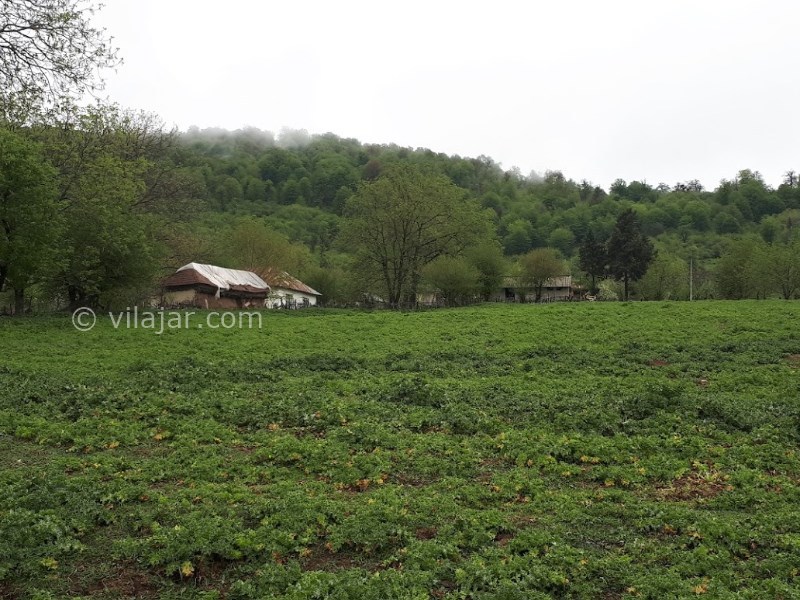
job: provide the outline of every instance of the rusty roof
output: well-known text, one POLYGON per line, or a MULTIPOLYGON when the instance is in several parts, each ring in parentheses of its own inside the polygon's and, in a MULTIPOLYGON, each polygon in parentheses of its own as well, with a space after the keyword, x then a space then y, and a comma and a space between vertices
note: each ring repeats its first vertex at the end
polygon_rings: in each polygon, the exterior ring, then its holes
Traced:
POLYGON ((180 270, 165 278, 162 283, 164 287, 177 287, 199 285, 197 284, 206 285, 212 287, 216 287, 213 283, 203 276, 198 272, 194 270, 180 270))
POLYGON ((273 268, 269 268, 259 271, 260 276, 268 283, 271 288, 281 288, 299 292, 311 295, 321 296, 322 294, 318 292, 298 279, 283 271, 273 268))

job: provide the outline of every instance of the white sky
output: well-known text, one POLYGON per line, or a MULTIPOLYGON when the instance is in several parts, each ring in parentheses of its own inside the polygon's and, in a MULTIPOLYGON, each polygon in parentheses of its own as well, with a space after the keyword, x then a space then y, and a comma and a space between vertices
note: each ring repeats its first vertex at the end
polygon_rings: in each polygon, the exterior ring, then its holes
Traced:
POLYGON ((696 178, 710 188, 744 168, 759 170, 770 184, 778 185, 785 170, 800 169, 800 1, 680 0, 424 1, 383 2, 377 1, 111 0, 94 19, 111 33, 126 63, 107 77, 107 95, 124 106, 158 113, 169 125, 236 128, 252 126, 278 133, 284 127, 357 138, 363 142, 392 143, 465 156, 489 155, 508 169, 516 165, 525 173, 557 168, 576 181, 585 178, 606 188, 617 177, 672 184, 696 178))

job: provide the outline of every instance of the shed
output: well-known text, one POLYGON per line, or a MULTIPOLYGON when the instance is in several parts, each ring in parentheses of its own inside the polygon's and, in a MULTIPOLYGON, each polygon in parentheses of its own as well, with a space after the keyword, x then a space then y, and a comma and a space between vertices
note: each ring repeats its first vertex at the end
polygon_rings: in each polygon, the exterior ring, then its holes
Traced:
MULTIPOLYGON (((519 277, 514 277, 508 276, 503 279, 502 286, 493 296, 494 301, 523 302, 532 298, 533 292, 530 286, 524 285, 519 277)), ((547 279, 543 287, 541 301, 546 302, 564 300, 569 300, 573 298, 573 291, 574 287, 571 274, 547 279)))

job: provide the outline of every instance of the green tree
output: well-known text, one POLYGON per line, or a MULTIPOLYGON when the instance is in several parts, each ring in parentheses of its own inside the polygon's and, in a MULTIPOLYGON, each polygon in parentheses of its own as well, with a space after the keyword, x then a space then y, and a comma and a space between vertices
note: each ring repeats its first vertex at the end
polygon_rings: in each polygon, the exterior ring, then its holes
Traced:
POLYGON ((747 238, 746 239, 734 240, 729 243, 727 248, 722 254, 716 266, 715 273, 715 284, 720 297, 728 299, 742 299, 764 294, 765 289, 761 267, 763 263, 762 258, 764 246, 762 241, 747 238))
POLYGON ((520 281, 524 286, 533 288, 535 302, 541 301, 544 286, 548 280, 566 274, 567 267, 559 252, 552 248, 539 248, 530 251, 519 259, 520 273, 520 281))
POLYGON ((507 265, 500 246, 498 242, 493 240, 484 242, 465 251, 465 255, 468 260, 479 272, 479 291, 484 300, 489 300, 493 292, 498 289, 506 272, 507 265))
POLYGON ((711 222, 710 213, 710 209, 707 203, 697 200, 692 200, 685 205, 684 210, 684 214, 681 218, 681 224, 686 224, 698 231, 708 231, 711 222))
POLYGON ((610 274, 624 283, 624 301, 629 299, 629 283, 640 279, 646 272, 655 255, 655 251, 652 242, 643 234, 635 212, 631 209, 626 209, 618 218, 614 229, 607 243, 607 250, 610 274))
POLYGON ((14 290, 15 313, 20 315, 24 313, 25 290, 40 278, 55 256, 60 229, 60 218, 56 201, 55 171, 44 159, 38 146, 7 130, 0 129, 0 292, 7 286, 14 290))
POLYGON ((281 202, 284 204, 304 204, 305 199, 302 194, 301 186, 296 179, 291 178, 282 185, 281 192, 281 202))
POLYGON ((264 202, 267 198, 265 182, 255 177, 248 177, 245 182, 244 191, 244 198, 250 202, 264 202))
POLYGON ((390 306, 398 307, 415 301, 422 268, 440 256, 448 254, 457 255, 477 239, 487 236, 491 225, 479 205, 445 177, 428 173, 409 165, 397 165, 386 168, 377 180, 363 184, 348 201, 346 207, 347 219, 341 237, 342 244, 355 253, 360 267, 380 284, 381 292, 390 306))
POLYGON ((779 219, 774 216, 769 216, 762 219, 759 229, 759 233, 763 240, 768 243, 772 243, 777 241, 782 229, 779 219))
POLYGON ((318 305, 322 306, 339 305, 350 305, 362 299, 359 283, 354 274, 346 265, 327 265, 323 266, 308 266, 300 274, 302 280, 322 295, 318 299, 318 305))
POLYGON ((114 106, 100 106, 79 111, 57 125, 38 124, 25 130, 26 135, 40 142, 49 160, 58 171, 58 197, 63 206, 64 234, 59 251, 59 270, 51 285, 57 298, 67 297, 72 305, 106 306, 146 296, 170 241, 174 220, 187 220, 194 204, 191 198, 199 188, 199 181, 194 175, 178 165, 174 132, 165 131, 160 120, 151 115, 120 110, 114 106))
POLYGON ((564 256, 571 256, 575 238, 573 232, 569 229, 565 227, 560 227, 553 230, 548 237, 548 246, 558 249, 564 256))
POLYGON ((579 249, 579 268, 591 277, 591 290, 592 294, 597 294, 597 279, 603 277, 606 273, 608 264, 606 245, 602 242, 597 240, 592 232, 589 231, 583 241, 579 249))
POLYGON ((67 97, 80 97, 84 92, 99 89, 102 83, 97 76, 99 70, 115 66, 120 62, 104 29, 93 27, 90 21, 96 9, 93 2, 82 0, 3 0, 0 4, 2 15, 0 19, 0 95, 6 109, 10 106, 9 101, 22 98, 35 103, 55 104, 67 97))
POLYGON ((266 181, 272 181, 275 186, 279 187, 285 182, 292 178, 296 181, 308 176, 308 173, 301 158, 294 152, 281 148, 272 148, 262 155, 257 165, 261 178, 266 181))
POLYGON ((269 228, 264 222, 256 218, 244 218, 222 233, 216 257, 221 263, 232 268, 242 269, 264 274, 271 270, 284 270, 298 272, 311 263, 310 253, 304 245, 291 243, 286 236, 269 228))
MULTIPOLYGON (((323 157, 316 162, 313 173, 313 205, 320 205, 326 207, 334 207, 336 197, 341 188, 348 188, 352 190, 356 185, 359 179, 358 171, 345 156, 337 154, 331 154, 323 157)), ((306 200, 312 200, 307 195, 306 200)))
POLYGON ((715 231, 720 234, 739 233, 741 230, 741 225, 743 218, 741 213, 735 206, 731 205, 719 210, 713 219, 713 226, 715 231))
POLYGON ((761 264, 769 286, 780 293, 784 299, 791 299, 800 289, 800 240, 784 244, 773 244, 765 248, 764 259, 761 264))
POLYGON ((646 273, 638 282, 636 288, 639 296, 646 300, 662 300, 674 298, 685 288, 688 278, 687 265, 682 259, 659 252, 650 265, 646 273))
POLYGON ((58 277, 58 286, 66 290, 70 306, 110 307, 129 304, 146 294, 158 271, 160 245, 155 238, 159 223, 155 218, 137 212, 135 206, 145 187, 141 162, 129 163, 117 157, 106 155, 84 166, 77 180, 72 183, 70 198, 65 207, 65 235, 62 247, 63 261, 58 277))
POLYGON ((531 248, 532 240, 532 228, 530 222, 523 219, 516 219, 509 224, 507 228, 507 232, 503 240, 503 245, 506 253, 513 255, 518 254, 522 254, 531 248))
POLYGON ((216 189, 217 196, 220 201, 220 207, 224 210, 241 201, 245 195, 241 184, 236 178, 229 176, 225 176, 218 181, 216 189))
POLYGON ((460 305, 466 303, 478 293, 480 286, 479 282, 480 274, 477 268, 466 259, 447 256, 440 256, 422 269, 422 281, 427 284, 446 305, 451 306, 460 305))

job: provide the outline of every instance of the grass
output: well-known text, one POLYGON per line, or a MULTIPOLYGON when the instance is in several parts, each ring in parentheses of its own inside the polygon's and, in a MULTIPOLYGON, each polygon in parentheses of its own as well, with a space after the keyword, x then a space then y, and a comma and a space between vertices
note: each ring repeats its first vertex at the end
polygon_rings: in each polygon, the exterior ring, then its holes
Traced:
POLYGON ((494 306, 415 313, 312 311, 264 313, 261 330, 116 330, 106 318, 88 333, 75 332, 68 318, 0 319, 0 598, 441 598, 506 599, 527 598, 798 597, 800 558, 800 341, 796 335, 800 306, 794 302, 591 303, 538 306, 494 306))

